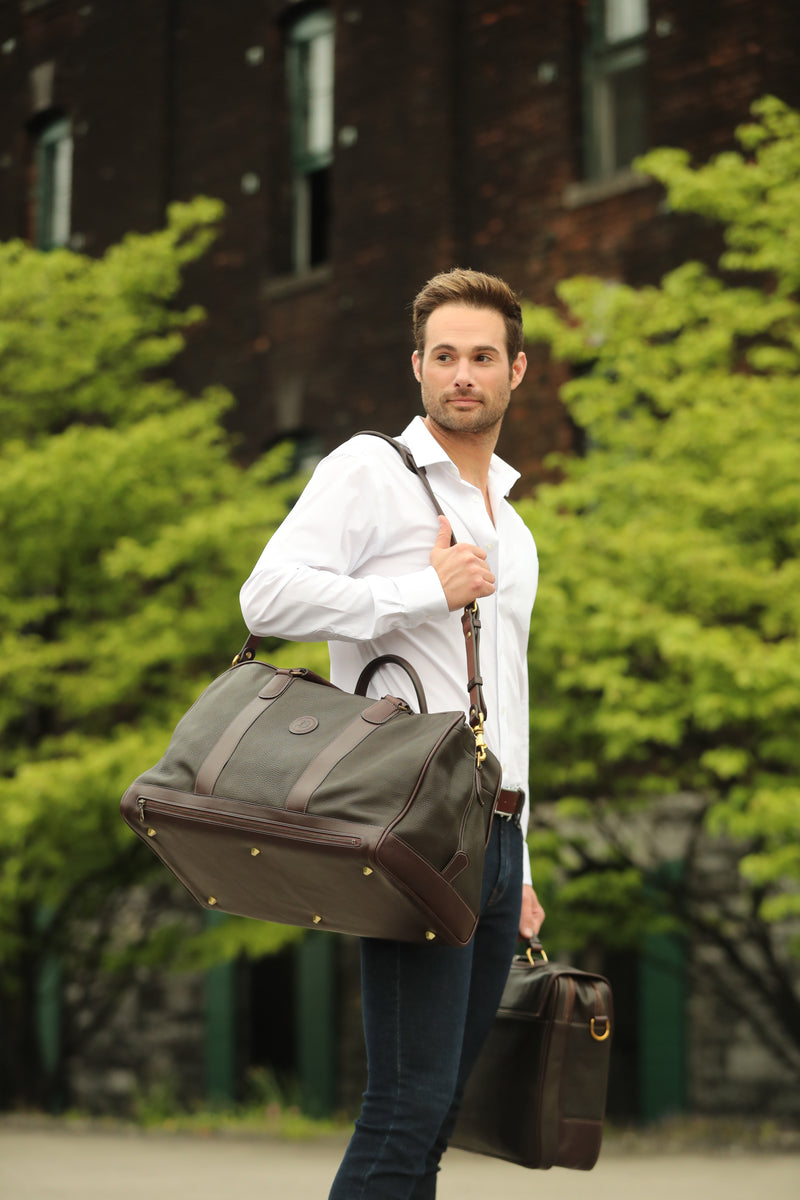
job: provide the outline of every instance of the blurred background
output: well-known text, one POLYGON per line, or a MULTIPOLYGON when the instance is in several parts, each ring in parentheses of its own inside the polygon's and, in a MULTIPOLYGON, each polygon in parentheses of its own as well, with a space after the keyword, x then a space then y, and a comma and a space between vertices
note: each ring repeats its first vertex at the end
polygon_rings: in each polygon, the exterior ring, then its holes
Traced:
MULTIPOLYGON (((644 1123, 675 1112, 800 1117, 800 994, 798 990, 798 563, 797 436, 800 252, 800 8, 783 0, 419 0, 316 3, 280 0, 0 0, 0 395, 3 553, 0 825, 0 1107, 158 1116, 199 1106, 296 1106, 314 1117, 355 1110, 363 1084, 356 943, 201 914, 118 821, 118 796, 160 753, 176 718, 243 641, 236 591, 318 457, 362 427, 399 433, 419 408, 411 370, 410 301, 429 276, 455 264, 503 275, 527 302, 530 367, 504 425, 499 449, 523 474, 515 494, 540 546, 543 568, 531 647, 535 873, 546 901, 548 950, 610 975, 617 1008, 609 1116, 644 1123)), ((327 671, 321 648, 270 646, 269 655, 327 671)))

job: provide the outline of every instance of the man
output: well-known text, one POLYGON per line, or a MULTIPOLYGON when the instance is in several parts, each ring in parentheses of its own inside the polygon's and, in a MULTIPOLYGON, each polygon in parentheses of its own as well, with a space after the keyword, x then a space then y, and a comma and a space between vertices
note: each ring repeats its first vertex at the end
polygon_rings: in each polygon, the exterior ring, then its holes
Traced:
MULTIPOLYGON (((438 518, 422 486, 390 445, 370 436, 356 436, 321 463, 294 509, 268 544, 242 591, 243 614, 251 632, 297 640, 329 639, 332 681, 351 691, 364 664, 387 652, 409 659, 422 678, 430 712, 467 708, 466 661, 460 615, 465 604, 480 600, 482 630, 481 663, 488 714, 485 737, 503 766, 505 814, 495 816, 485 866, 481 915, 475 937, 465 949, 362 939, 362 994, 369 1077, 362 1110, 329 1200, 432 1200, 438 1164, 453 1128, 465 1079, 493 1022, 519 931, 526 938, 536 933, 545 917, 532 886, 523 832, 527 824, 528 708, 526 649, 538 571, 534 540, 505 497, 519 475, 493 454, 504 413, 525 372, 520 303, 500 279, 467 270, 453 270, 430 279, 415 300, 413 371, 420 384, 425 417, 415 419, 400 437, 423 467, 447 518, 438 518)), ((389 663, 373 680, 371 695, 398 694, 414 705, 403 670, 389 663)))

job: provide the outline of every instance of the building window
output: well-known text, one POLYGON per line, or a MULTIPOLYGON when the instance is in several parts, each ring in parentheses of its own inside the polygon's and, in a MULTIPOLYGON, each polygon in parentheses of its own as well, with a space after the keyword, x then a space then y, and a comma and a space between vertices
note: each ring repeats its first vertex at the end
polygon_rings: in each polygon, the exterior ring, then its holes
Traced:
POLYGON ((590 180, 606 178, 630 165, 633 159, 647 149, 647 56, 648 0, 591 0, 589 11, 589 32, 585 63, 584 94, 585 116, 585 173, 590 180))
POLYGON ((330 178, 333 153, 334 21, 329 11, 316 10, 298 19, 290 28, 288 38, 288 72, 292 146, 292 263, 295 271, 300 272, 328 261, 330 250, 330 178))
POLYGON ((36 171, 34 240, 37 248, 46 250, 66 245, 69 240, 71 225, 72 169, 73 146, 71 124, 68 118, 59 117, 50 120, 37 134, 35 144, 35 167, 36 171))

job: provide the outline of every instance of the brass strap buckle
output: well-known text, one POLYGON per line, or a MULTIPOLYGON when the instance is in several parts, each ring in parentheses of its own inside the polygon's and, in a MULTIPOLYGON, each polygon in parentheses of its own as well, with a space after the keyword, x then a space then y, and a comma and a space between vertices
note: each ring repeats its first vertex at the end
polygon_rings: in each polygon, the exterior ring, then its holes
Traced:
POLYGON ((486 758, 488 746, 485 739, 483 714, 478 713, 477 721, 473 728, 476 746, 476 762, 478 767, 481 767, 486 758))

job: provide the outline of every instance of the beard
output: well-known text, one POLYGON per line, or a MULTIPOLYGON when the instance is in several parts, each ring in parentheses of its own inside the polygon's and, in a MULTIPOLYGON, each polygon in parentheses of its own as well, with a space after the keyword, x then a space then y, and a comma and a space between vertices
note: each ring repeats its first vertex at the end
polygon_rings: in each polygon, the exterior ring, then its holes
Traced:
POLYGON ((511 393, 510 386, 495 394, 488 396, 480 391, 469 393, 435 393, 423 384, 421 391, 422 401, 426 414, 434 424, 450 432, 479 434, 495 430, 502 420, 510 401, 511 393), (474 403, 468 408, 461 408, 451 402, 458 399, 470 400, 474 403))

